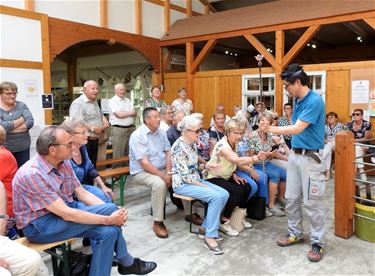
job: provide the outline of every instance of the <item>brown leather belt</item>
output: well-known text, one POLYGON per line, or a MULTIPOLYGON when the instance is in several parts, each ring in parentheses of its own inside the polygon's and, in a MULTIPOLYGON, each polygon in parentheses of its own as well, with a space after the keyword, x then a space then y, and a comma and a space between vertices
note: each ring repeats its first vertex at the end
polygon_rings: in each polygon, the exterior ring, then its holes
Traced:
POLYGON ((124 126, 118 125, 112 125, 113 127, 124 128, 130 128, 135 126, 133 125, 124 126))
POLYGON ((292 150, 295 154, 304 155, 313 158, 316 162, 320 164, 321 163, 321 159, 315 154, 320 152, 318 151, 320 150, 312 150, 296 148, 293 148, 292 150))

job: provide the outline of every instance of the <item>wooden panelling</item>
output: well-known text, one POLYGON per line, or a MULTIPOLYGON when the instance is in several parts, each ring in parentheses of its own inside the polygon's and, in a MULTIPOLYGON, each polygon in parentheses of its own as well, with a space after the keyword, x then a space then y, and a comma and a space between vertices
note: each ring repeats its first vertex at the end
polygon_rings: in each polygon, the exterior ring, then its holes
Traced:
POLYGON ((204 127, 207 128, 209 127, 209 123, 212 115, 215 111, 216 106, 217 102, 217 95, 216 91, 217 91, 219 77, 205 77, 201 78, 194 78, 194 90, 196 94, 194 105, 194 111, 202 113, 204 117, 204 127))
POLYGON ((230 116, 234 116, 233 109, 234 105, 242 105, 242 99, 241 92, 239 94, 238 91, 241 91, 242 82, 242 75, 236 76, 224 76, 219 78, 218 83, 216 101, 217 99, 217 104, 224 104, 226 113, 230 116))
POLYGON ((178 89, 182 87, 186 87, 186 80, 185 75, 184 73, 181 77, 175 78, 171 78, 165 77, 164 82, 164 86, 165 90, 163 98, 164 98, 164 100, 167 104, 171 104, 173 100, 177 98, 178 96, 178 89))

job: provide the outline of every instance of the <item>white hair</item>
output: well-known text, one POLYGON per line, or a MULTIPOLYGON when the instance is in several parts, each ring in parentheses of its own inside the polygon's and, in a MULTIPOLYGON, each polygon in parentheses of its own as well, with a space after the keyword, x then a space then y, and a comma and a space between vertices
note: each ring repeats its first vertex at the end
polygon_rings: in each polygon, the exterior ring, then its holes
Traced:
POLYGON ((177 128, 178 130, 182 132, 186 129, 197 128, 195 127, 200 127, 202 123, 202 120, 197 118, 198 117, 191 115, 186 116, 178 123, 177 128))

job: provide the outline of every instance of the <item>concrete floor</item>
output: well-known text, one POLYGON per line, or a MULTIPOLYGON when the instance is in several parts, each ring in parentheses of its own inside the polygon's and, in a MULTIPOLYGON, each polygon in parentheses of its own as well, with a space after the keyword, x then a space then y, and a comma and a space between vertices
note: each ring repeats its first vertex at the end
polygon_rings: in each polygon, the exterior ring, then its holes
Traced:
MULTIPOLYGON (((129 211, 129 219, 127 225, 123 227, 123 232, 127 242, 129 252, 134 256, 157 262, 158 266, 151 275, 287 275, 375 275, 375 244, 361 240, 354 236, 347 240, 334 236, 333 192, 334 184, 332 178, 327 184, 327 191, 323 203, 326 207, 326 234, 325 239, 327 243, 323 259, 318 263, 312 263, 307 260, 306 254, 309 249, 309 231, 308 222, 304 220, 305 232, 305 243, 286 248, 278 247, 275 242, 275 238, 286 233, 287 222, 286 217, 269 217, 261 221, 251 221, 253 227, 240 233, 238 237, 225 236, 222 246, 225 254, 218 256, 211 254, 203 245, 203 241, 193 234, 189 233, 188 223, 184 221, 184 211, 179 211, 167 198, 166 219, 165 223, 171 235, 168 239, 160 239, 155 236, 152 230, 152 218, 150 214, 150 190, 146 187, 134 185, 129 178, 125 191, 125 206, 129 211)), ((112 268, 112 275, 119 275, 116 268, 112 268)), ((47 265, 49 268, 51 262, 47 261, 47 265)))

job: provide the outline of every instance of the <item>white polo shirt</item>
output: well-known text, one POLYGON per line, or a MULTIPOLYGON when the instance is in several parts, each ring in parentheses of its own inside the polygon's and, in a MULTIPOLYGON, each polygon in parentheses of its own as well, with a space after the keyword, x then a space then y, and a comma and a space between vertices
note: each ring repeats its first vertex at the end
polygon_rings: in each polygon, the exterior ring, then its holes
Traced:
POLYGON ((109 121, 111 125, 129 126, 133 124, 134 124, 134 117, 132 117, 120 118, 116 117, 114 113, 120 111, 124 112, 123 111, 127 112, 134 111, 134 108, 131 102, 128 98, 124 97, 125 98, 120 98, 119 96, 115 95, 110 99, 108 104, 110 113, 109 114, 109 121))

